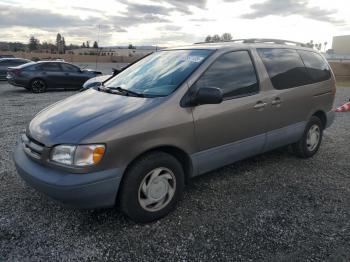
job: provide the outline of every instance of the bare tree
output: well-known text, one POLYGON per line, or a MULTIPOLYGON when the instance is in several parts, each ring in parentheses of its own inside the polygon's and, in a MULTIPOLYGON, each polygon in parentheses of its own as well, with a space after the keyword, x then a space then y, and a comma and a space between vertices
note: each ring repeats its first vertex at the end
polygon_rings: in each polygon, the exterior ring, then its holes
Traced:
POLYGON ((232 39, 232 35, 229 33, 224 33, 223 35, 222 33, 221 40, 222 41, 231 41, 232 39))

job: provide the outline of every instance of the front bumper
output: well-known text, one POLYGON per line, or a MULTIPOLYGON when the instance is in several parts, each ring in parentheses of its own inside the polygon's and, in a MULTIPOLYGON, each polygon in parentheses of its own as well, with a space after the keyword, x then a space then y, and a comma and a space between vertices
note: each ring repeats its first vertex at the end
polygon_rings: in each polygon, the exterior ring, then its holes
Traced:
POLYGON ((115 203, 119 186, 123 172, 123 170, 118 168, 106 170, 98 172, 83 174, 77 174, 64 172, 48 167, 39 164, 30 159, 23 150, 21 144, 17 144, 14 154, 14 160, 17 171, 25 181, 35 189, 64 204, 72 207, 81 208, 95 208, 110 207, 114 205, 115 203))

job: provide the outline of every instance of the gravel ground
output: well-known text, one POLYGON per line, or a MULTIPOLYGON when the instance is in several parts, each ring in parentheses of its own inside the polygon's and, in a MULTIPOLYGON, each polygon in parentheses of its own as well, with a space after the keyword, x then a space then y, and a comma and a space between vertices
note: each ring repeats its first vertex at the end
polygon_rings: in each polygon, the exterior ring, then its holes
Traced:
MULTIPOLYGON (((75 92, 51 92, 35 95, 19 88, 0 83, 0 131, 2 154, 0 154, 0 261, 51 261, 96 260, 139 261, 202 261, 207 260, 224 261, 350 261, 350 113, 339 114, 333 126, 325 132, 323 144, 318 154, 310 160, 300 160, 284 149, 278 150, 231 165, 191 181, 176 211, 160 221, 145 225, 139 225, 130 221, 114 209, 85 211, 64 208, 27 186, 17 175, 11 157, 12 151, 21 131, 36 113, 43 108, 75 92)), ((344 104, 350 96, 350 88, 338 88, 336 105, 344 104)))

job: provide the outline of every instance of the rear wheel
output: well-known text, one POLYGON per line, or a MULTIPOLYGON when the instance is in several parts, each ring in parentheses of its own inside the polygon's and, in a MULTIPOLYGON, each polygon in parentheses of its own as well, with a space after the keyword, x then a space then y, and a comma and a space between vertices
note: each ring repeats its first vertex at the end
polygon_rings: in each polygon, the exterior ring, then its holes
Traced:
POLYGON ((295 154, 302 158, 307 158, 311 157, 315 154, 316 154, 321 144, 322 139, 323 135, 323 126, 321 121, 318 117, 314 116, 312 116, 312 117, 306 126, 305 130, 302 137, 297 143, 293 144, 293 150, 295 154))
POLYGON ((184 185, 184 173, 181 165, 176 158, 169 154, 162 152, 152 152, 142 157, 131 166, 125 175, 121 189, 119 203, 122 210, 126 215, 136 222, 144 223, 153 221, 163 217, 173 210, 182 194, 184 185))
POLYGON ((40 79, 35 79, 31 81, 30 86, 30 90, 34 93, 41 93, 46 92, 47 86, 44 80, 40 79))

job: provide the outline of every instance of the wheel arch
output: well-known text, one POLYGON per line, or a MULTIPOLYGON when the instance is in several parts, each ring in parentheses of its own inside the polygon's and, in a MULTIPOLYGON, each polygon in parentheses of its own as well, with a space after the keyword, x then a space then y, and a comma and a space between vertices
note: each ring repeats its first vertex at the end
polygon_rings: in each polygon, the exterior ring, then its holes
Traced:
POLYGON ((183 168, 185 176, 185 181, 186 183, 191 176, 193 172, 193 164, 190 156, 187 152, 180 148, 175 146, 169 145, 163 145, 161 146, 157 146, 147 150, 139 154, 131 161, 130 162, 125 169, 124 174, 125 174, 132 165, 134 163, 143 156, 152 152, 158 151, 170 154, 171 155, 177 159, 183 168))
POLYGON ((322 110, 319 110, 315 112, 311 115, 314 116, 315 116, 319 118, 323 126, 323 129, 326 128, 327 124, 327 117, 326 113, 322 110))
POLYGON ((153 152, 164 152, 169 154, 175 157, 179 162, 183 168, 185 177, 184 178, 185 183, 186 185, 193 172, 193 166, 191 158, 188 153, 178 147, 169 145, 163 145, 161 146, 157 146, 147 150, 139 154, 128 164, 124 170, 122 178, 120 182, 118 192, 116 198, 116 202, 115 202, 118 207, 120 206, 120 196, 126 175, 125 175, 128 171, 131 166, 139 159, 145 155, 150 153, 153 152))

